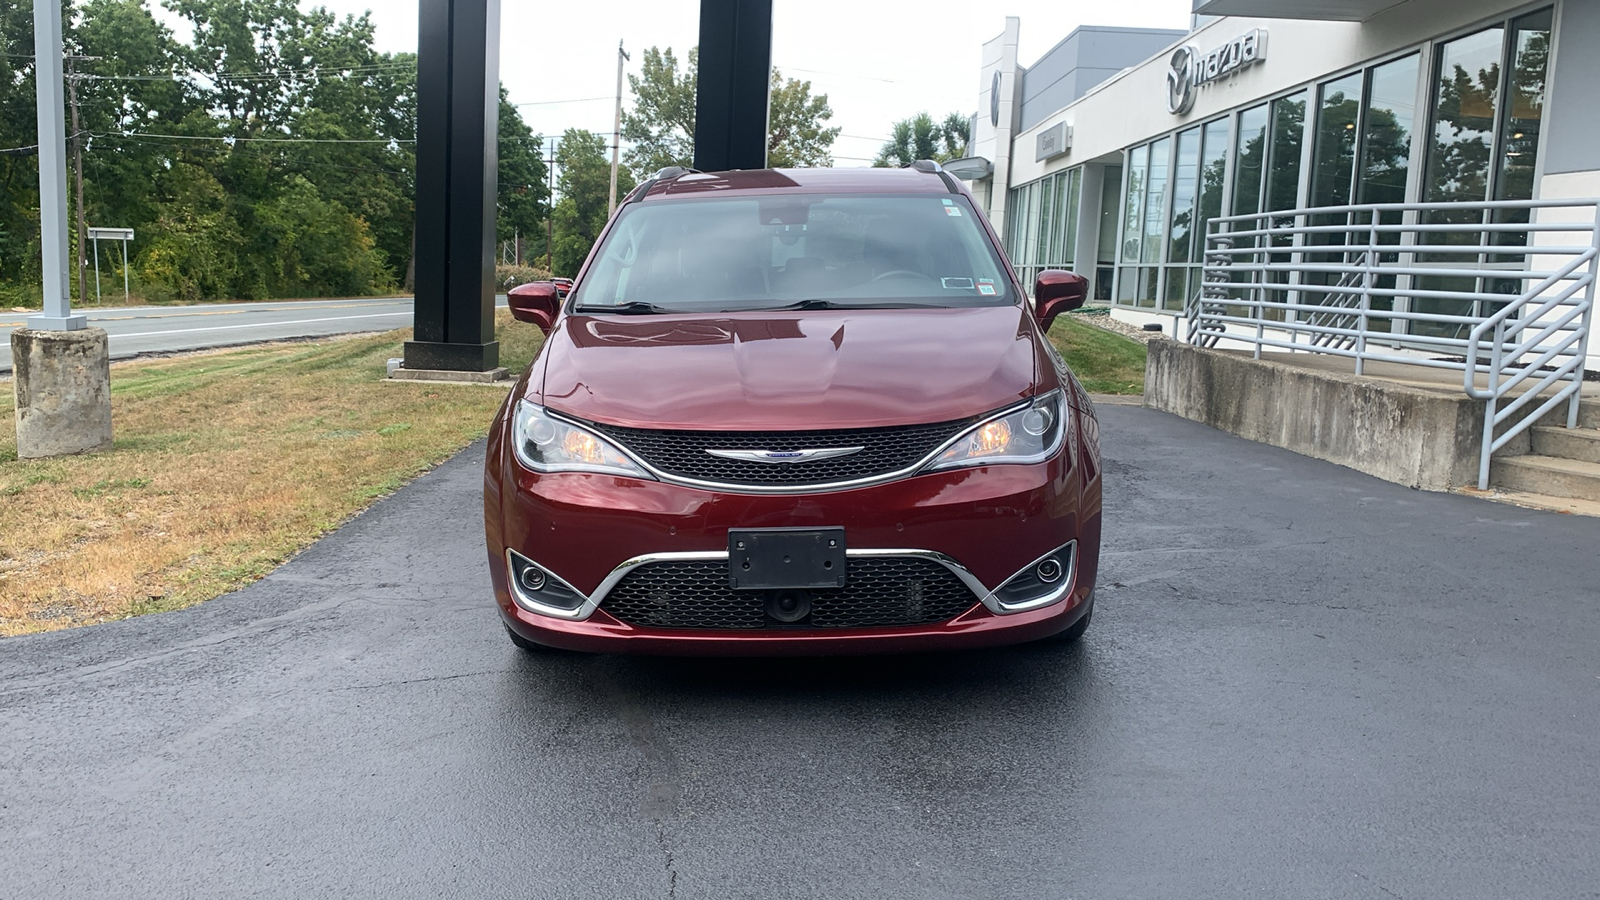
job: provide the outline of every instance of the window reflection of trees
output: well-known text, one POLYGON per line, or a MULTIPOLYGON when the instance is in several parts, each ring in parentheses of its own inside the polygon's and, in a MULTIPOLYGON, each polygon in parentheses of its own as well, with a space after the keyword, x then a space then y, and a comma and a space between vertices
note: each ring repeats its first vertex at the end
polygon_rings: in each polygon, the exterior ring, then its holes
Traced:
MULTIPOLYGON (((1432 136, 1423 200, 1433 203, 1532 199, 1537 161, 1537 141, 1544 104, 1551 12, 1548 8, 1511 22, 1509 43, 1505 26, 1496 26, 1452 41, 1440 47, 1440 65, 1436 76, 1432 136)), ((1522 278, 1423 276, 1416 284, 1426 290, 1518 294, 1525 288, 1522 278)), ((1528 210, 1510 210, 1438 209, 1427 211, 1423 221, 1442 223, 1523 223, 1529 221, 1528 210)), ((1526 231, 1424 234, 1423 244, 1469 246, 1481 244, 1527 245, 1526 231)), ((1418 311, 1452 315, 1489 315, 1502 304, 1439 298, 1415 298, 1412 307, 1418 311)), ((1459 338, 1466 334, 1469 326, 1417 323, 1413 330, 1420 334, 1459 338)), ((1488 268, 1523 265, 1521 253, 1476 256, 1476 264, 1488 268)), ((1459 266, 1475 264, 1471 255, 1421 253, 1417 261, 1459 266)))

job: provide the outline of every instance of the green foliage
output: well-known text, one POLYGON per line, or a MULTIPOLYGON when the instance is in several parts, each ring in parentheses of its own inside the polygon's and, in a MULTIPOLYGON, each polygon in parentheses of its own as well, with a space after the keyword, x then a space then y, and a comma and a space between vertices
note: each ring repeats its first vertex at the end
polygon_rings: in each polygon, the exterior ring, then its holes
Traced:
POLYGON ((550 280, 551 274, 548 270, 541 267, 532 266, 496 265, 495 274, 496 289, 500 291, 505 291, 517 286, 530 283, 550 280))
MULTIPOLYGON (((691 48, 682 74, 672 50, 652 47, 643 51, 640 74, 627 76, 634 96, 633 109, 623 111, 623 137, 634 145, 624 154, 628 165, 639 179, 647 178, 662 167, 692 165, 697 83, 697 49, 691 48)), ((784 78, 776 68, 772 70, 769 96, 768 165, 774 167, 824 167, 832 164, 831 147, 842 129, 823 125, 833 115, 826 94, 812 96, 810 82, 784 78)))
MULTIPOLYGON (((517 108, 509 102, 506 90, 501 87, 498 123, 498 204, 497 241, 511 241, 520 233, 530 241, 537 238, 540 254, 543 249, 544 223, 549 211, 548 170, 542 155, 543 137, 532 134, 517 108)), ((527 255, 534 255, 531 246, 527 255)))
POLYGON ((663 50, 651 46, 642 52, 640 75, 629 74, 628 78, 633 97, 633 109, 622 111, 622 136, 633 145, 624 154, 627 164, 639 179, 647 178, 660 169, 674 165, 689 166, 692 162, 696 99, 697 49, 690 49, 685 70, 680 76, 677 61, 671 48, 663 50))
MULTIPOLYGON (((410 269, 413 246, 414 144, 416 113, 415 55, 377 53, 369 16, 338 16, 319 6, 302 9, 296 0, 165 0, 191 37, 183 42, 152 16, 147 0, 63 0, 66 50, 79 56, 77 88, 84 141, 85 213, 89 225, 135 228, 129 276, 136 290, 151 300, 350 295, 393 290, 410 269)), ((36 302, 40 278, 37 161, 33 151, 0 152, 0 299, 36 302)), ((539 140, 502 96, 500 129, 501 229, 542 237, 549 204, 539 140)), ((31 3, 0 3, 0 151, 35 144, 31 3)), ((122 280, 120 247, 102 242, 100 268, 113 282, 122 280)))
MULTIPOLYGON (((608 219, 610 166, 603 137, 581 129, 569 129, 563 136, 556 154, 560 199, 553 208, 554 239, 552 268, 555 274, 570 277, 575 276, 608 219)), ((636 185, 627 169, 618 169, 618 200, 636 185)))
POLYGON ((959 113, 951 112, 939 123, 924 110, 913 117, 894 123, 891 140, 885 143, 872 164, 879 167, 900 167, 921 159, 931 159, 942 163, 962 157, 969 139, 969 119, 959 113))
POLYGON ((144 226, 149 237, 140 254, 141 279, 152 286, 154 299, 193 300, 226 295, 240 274, 240 256, 246 242, 235 221, 227 213, 227 198, 221 185, 205 168, 179 161, 160 178, 162 194, 157 220, 144 226))

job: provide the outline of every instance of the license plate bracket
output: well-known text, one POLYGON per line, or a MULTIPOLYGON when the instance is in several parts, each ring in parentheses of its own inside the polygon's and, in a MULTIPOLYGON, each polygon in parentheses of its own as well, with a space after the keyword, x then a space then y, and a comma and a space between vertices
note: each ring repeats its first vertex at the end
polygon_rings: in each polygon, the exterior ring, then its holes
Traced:
POLYGON ((848 583, 844 527, 798 528, 777 528, 729 529, 729 588, 741 591, 792 589, 796 590, 838 588, 848 583))

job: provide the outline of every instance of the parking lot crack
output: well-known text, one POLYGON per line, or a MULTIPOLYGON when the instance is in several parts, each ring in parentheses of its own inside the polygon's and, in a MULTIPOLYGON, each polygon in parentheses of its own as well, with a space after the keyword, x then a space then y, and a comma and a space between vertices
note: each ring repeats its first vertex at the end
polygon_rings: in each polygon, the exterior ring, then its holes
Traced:
POLYGON ((658 842, 664 855, 668 878, 668 888, 667 897, 671 900, 675 900, 677 875, 674 854, 666 838, 665 828, 663 824, 658 823, 657 834, 658 842))

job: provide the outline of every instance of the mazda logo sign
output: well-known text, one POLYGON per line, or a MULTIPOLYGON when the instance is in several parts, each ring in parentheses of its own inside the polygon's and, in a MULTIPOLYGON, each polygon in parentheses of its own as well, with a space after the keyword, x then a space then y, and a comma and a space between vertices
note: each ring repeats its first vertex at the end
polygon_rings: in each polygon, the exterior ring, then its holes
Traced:
POLYGON ((1166 105, 1169 112, 1175 115, 1185 115, 1193 108, 1197 89, 1224 76, 1231 76, 1248 67, 1265 60, 1267 33, 1265 29, 1254 29, 1202 54, 1194 44, 1186 44, 1176 49, 1170 58, 1166 81, 1167 94, 1166 105))
POLYGON ((1169 70, 1166 74, 1167 92, 1166 106, 1169 113, 1176 115, 1185 115, 1192 109, 1195 98, 1195 87, 1194 70, 1198 49, 1191 43, 1178 48, 1171 57, 1169 70))

